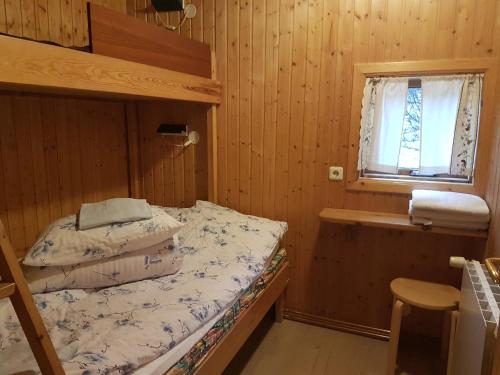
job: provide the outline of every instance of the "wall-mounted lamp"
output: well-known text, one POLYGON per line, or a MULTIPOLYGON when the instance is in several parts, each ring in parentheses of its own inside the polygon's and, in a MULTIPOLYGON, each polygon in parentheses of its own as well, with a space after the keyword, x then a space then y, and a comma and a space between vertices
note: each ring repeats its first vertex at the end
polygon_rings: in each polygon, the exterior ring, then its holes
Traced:
POLYGON ((185 4, 185 0, 151 0, 151 4, 146 7, 146 8, 138 10, 146 13, 151 12, 155 12, 157 20, 159 20, 166 29, 173 31, 178 30, 185 22, 187 19, 191 19, 195 17, 197 12, 196 6, 193 4, 185 4), (164 20, 160 17, 158 12, 171 12, 174 11, 182 11, 183 15, 181 20, 178 25, 170 25, 164 22, 164 20))
POLYGON ((185 6, 185 1, 183 0, 151 0, 151 3, 155 10, 159 12, 163 12, 176 11, 183 10, 185 6))
POLYGON ((164 123, 163 123, 162 122, 157 129, 157 134, 164 136, 187 136, 188 134, 188 128, 187 124, 164 123))
POLYGON ((200 141, 200 136, 198 132, 194 131, 188 131, 188 127, 187 124, 173 124, 161 123, 157 129, 157 134, 164 136, 180 136, 189 138, 182 144, 176 144, 173 146, 182 147, 187 147, 192 144, 196 144, 200 141))
POLYGON ((188 133, 188 140, 182 145, 185 147, 187 147, 192 144, 196 144, 199 142, 200 138, 200 137, 199 133, 195 131, 192 131, 188 133))

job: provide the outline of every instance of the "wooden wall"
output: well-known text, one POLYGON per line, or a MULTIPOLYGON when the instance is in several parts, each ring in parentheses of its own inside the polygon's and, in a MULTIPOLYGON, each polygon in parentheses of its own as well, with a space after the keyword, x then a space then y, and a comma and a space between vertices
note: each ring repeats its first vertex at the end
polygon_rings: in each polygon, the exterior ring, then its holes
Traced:
MULTIPOLYGON (((38 40, 52 41, 67 46, 88 46, 88 27, 86 6, 87 0, 0 0, 0 32, 7 33, 11 35, 22 36, 38 40)), ((127 2, 123 0, 94 0, 90 2, 102 5, 120 12, 127 13, 127 2)))
MULTIPOLYGON (((485 241, 424 234, 414 234, 372 229, 357 229, 334 225, 320 225, 317 215, 323 206, 403 213, 407 211, 408 197, 388 194, 359 193, 346 190, 344 184, 327 181, 328 165, 346 166, 353 63, 430 59, 443 59, 500 56, 500 1, 449 0, 445 1, 423 0, 338 0, 254 1, 219 1, 203 4, 214 9, 218 77, 225 86, 225 99, 218 112, 219 142, 219 202, 242 211, 288 221, 290 229, 285 242, 292 261, 292 278, 287 298, 287 307, 291 316, 336 324, 331 320, 341 320, 384 329, 388 329, 391 298, 388 282, 397 275, 458 284, 461 271, 449 269, 447 264, 450 254, 481 258, 485 241)), ((409 320, 412 328, 424 332, 436 331, 437 321, 415 313, 409 320)))
POLYGON ((135 110, 137 115, 137 132, 139 164, 139 190, 137 195, 145 198, 151 203, 166 206, 178 206, 182 207, 194 205, 196 199, 208 199, 207 148, 207 106, 190 103, 142 102, 136 104, 135 110), (186 123, 190 131, 195 129, 200 135, 200 142, 185 149, 178 147, 186 141, 186 137, 166 136, 160 136, 156 134, 156 130, 161 123, 186 123))
POLYGON ((111 197, 128 196, 128 178, 126 136, 124 104, 119 102, 20 95, 0 94, 0 112, 2 116, 0 128, 0 218, 5 225, 15 248, 20 255, 29 247, 44 228, 53 220, 77 212, 82 202, 98 201, 111 197))
MULTIPOLYGON (((391 298, 388 285, 392 277, 405 276, 459 284, 460 271, 448 269, 447 260, 451 254, 479 258, 483 255, 485 241, 438 235, 410 233, 319 224, 317 213, 325 206, 405 213, 409 197, 389 194, 358 193, 346 190, 343 182, 328 182, 327 171, 329 165, 346 166, 351 90, 352 64, 362 62, 500 56, 500 0, 244 0, 191 0, 198 7, 198 15, 181 29, 182 33, 211 44, 216 51, 218 79, 224 84, 224 100, 218 111, 219 161, 218 190, 219 202, 242 211, 288 221, 290 228, 285 242, 292 262, 292 279, 287 298, 288 314, 298 319, 313 320, 321 324, 334 325, 339 320, 384 329, 388 329, 391 298)), ((38 27, 39 8, 35 8, 35 14, 18 12, 11 1, 4 0, 6 16, 0 15, 0 30, 21 34, 25 23, 38 27)), ((146 0, 115 0, 101 3, 157 24, 157 17, 134 10, 144 7, 146 0)), ((417 313, 405 319, 410 328, 422 332, 437 332, 438 319, 417 313)), ((73 41, 85 43, 84 26, 80 24, 79 1, 72 0, 73 41)), ((154 176, 144 183, 144 194, 152 194, 155 202, 162 203, 171 200, 164 189, 159 195, 151 188, 161 175, 153 172, 154 176)), ((490 202, 498 202, 498 178, 489 185, 488 197, 490 202)), ((176 12, 162 18, 174 24, 180 18, 176 12)), ((48 9, 48 18, 69 20, 48 9)), ((67 0, 47 1, 51 4, 61 4, 61 11, 68 4, 67 0)), ((31 2, 23 0, 22 5, 32 12, 31 2)), ((39 18, 46 20, 44 11, 39 18)))
MULTIPOLYGON (((495 111, 495 115, 496 131, 494 135, 494 141, 492 149, 490 177, 489 183, 486 195, 486 199, 492 212, 492 217, 490 225, 490 232, 488 240, 488 256, 493 256, 500 257, 500 102, 498 99, 495 111)), ((497 96, 500 97, 500 77, 497 84, 497 96)))

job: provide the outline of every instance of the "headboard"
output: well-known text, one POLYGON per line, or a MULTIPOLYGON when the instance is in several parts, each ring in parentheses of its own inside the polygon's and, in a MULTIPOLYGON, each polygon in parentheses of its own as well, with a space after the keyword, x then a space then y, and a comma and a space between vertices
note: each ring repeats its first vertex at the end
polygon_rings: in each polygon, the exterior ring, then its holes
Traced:
POLYGON ((211 78, 211 51, 208 45, 154 25, 149 24, 139 19, 94 4, 88 3, 89 31, 90 48, 92 53, 133 61, 181 72, 211 78))

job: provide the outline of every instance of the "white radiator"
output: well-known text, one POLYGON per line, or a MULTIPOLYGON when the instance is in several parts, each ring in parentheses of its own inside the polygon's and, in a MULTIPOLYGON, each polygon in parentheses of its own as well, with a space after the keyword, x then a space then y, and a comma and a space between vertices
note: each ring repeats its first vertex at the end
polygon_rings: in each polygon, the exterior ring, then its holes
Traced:
POLYGON ((453 355, 451 359, 451 375, 490 375, 493 361, 493 350, 497 335, 500 311, 500 287, 493 282, 485 266, 476 261, 466 262, 464 267, 459 312, 460 312, 453 349, 453 355))

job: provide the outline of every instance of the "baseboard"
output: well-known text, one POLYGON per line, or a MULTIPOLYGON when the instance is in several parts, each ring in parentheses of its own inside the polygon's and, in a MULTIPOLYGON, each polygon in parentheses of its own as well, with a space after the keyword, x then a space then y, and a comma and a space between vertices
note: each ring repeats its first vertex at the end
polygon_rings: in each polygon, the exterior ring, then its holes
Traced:
POLYGON ((341 321, 325 317, 318 316, 310 314, 286 309, 284 315, 285 318, 291 320, 337 330, 369 337, 382 340, 388 340, 389 338, 390 331, 378 328, 371 327, 358 324, 341 321))

